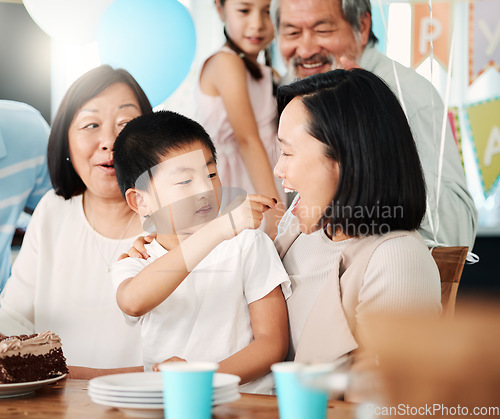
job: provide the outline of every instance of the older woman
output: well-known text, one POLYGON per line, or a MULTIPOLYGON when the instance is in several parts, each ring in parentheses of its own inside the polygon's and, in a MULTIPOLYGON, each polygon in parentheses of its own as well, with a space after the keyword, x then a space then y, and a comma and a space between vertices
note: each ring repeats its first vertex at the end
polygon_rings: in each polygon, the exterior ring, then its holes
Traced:
POLYGON ((425 183, 416 147, 404 113, 397 99, 384 82, 372 73, 357 68, 351 71, 339 70, 313 76, 280 88, 277 95, 279 120, 278 138, 283 152, 274 172, 286 189, 299 193, 282 220, 276 245, 292 284, 292 295, 287 302, 290 326, 290 359, 307 362, 327 362, 357 349, 362 343, 362 328, 371 314, 382 312, 407 313, 421 310, 438 314, 440 310, 440 280, 436 264, 417 230, 425 213, 425 183))
POLYGON ((129 120, 152 110, 146 95, 130 74, 124 70, 101 66, 86 73, 73 83, 63 99, 53 124, 48 144, 48 161, 50 176, 54 189, 45 195, 34 213, 8 283, 0 298, 0 332, 6 334, 30 333, 52 330, 61 336, 64 352, 73 377, 85 377, 100 374, 102 370, 129 368, 135 369, 143 363, 140 345, 140 329, 128 328, 116 303, 110 276, 110 266, 143 230, 140 222, 123 199, 118 186, 113 165, 113 146, 117 135, 129 120))

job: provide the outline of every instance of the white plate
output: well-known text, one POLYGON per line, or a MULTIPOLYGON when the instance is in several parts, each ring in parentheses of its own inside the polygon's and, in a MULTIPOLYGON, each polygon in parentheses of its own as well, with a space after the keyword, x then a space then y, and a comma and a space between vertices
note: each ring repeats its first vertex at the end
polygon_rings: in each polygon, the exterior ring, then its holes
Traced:
POLYGON ((159 398, 163 397, 163 391, 131 391, 109 390, 104 390, 98 387, 88 386, 88 392, 98 396, 113 396, 125 398, 137 397, 146 398, 159 398))
MULTIPOLYGON (((115 397, 125 399, 141 398, 146 399, 163 399, 163 391, 144 391, 146 392, 138 391, 131 391, 109 390, 105 390, 92 386, 88 386, 88 392, 98 397, 115 397)), ((238 386, 234 385, 229 387, 217 388, 214 389, 214 397, 222 397, 228 394, 238 391, 238 386)))
MULTIPOLYGON (((115 402, 131 404, 138 404, 161 405, 163 402, 163 397, 133 397, 120 395, 120 396, 105 394, 100 394, 93 391, 89 389, 88 393, 91 398, 97 400, 104 402, 115 402)), ((236 388, 229 391, 225 391, 218 394, 214 394, 213 400, 215 404, 220 404, 222 399, 222 403, 226 403, 224 400, 233 398, 239 394, 238 390, 236 388)))
POLYGON ((156 407, 156 405, 163 405, 163 397, 146 398, 142 397, 126 397, 109 395, 105 395, 97 394, 93 392, 89 391, 88 393, 92 400, 103 402, 114 402, 130 404, 153 405, 156 407))
MULTIPOLYGON (((94 378, 89 381, 89 388, 113 391, 128 392, 162 392, 163 386, 161 373, 157 372, 139 372, 135 373, 113 374, 94 378)), ((214 378, 214 389, 219 389, 238 385, 240 381, 240 377, 231 374, 219 373, 215 373, 214 378)))
MULTIPOLYGON (((96 398, 119 402, 122 401, 129 403, 163 403, 163 393, 134 393, 134 395, 127 393, 128 394, 107 392, 103 390, 89 388, 88 392, 90 396, 92 396, 96 398)), ((235 393, 238 393, 238 387, 214 391, 214 400, 231 396, 235 393)))
POLYGON ((123 392, 134 391, 139 392, 161 392, 163 387, 161 373, 153 372, 139 372, 135 373, 115 374, 97 377, 89 380, 89 389, 93 388, 105 390, 113 390, 123 392))
MULTIPOLYGON (((98 404, 114 407, 116 407, 124 411, 128 416, 143 417, 153 418, 154 417, 163 417, 163 404, 152 404, 130 403, 106 401, 91 396, 92 401, 98 404)), ((238 392, 229 397, 218 400, 214 400, 213 405, 217 405, 232 402, 238 400, 241 396, 238 392)))
POLYGON ((4 398, 17 397, 28 395, 34 393, 38 389, 47 384, 53 383, 65 377, 67 374, 63 374, 63 375, 49 379, 31 382, 16 383, 4 384, 0 384, 0 398, 4 398))

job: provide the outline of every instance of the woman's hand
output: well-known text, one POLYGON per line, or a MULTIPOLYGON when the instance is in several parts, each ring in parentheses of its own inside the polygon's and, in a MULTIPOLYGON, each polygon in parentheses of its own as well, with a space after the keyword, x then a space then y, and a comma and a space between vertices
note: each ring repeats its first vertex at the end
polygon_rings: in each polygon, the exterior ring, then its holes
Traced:
POLYGON ((171 362, 187 362, 186 360, 176 356, 169 358, 163 362, 154 364, 153 369, 153 371, 159 372, 160 371, 159 366, 161 364, 171 362))
POLYGON ((146 250, 145 245, 150 243, 156 238, 157 234, 155 233, 151 233, 146 236, 140 236, 134 241, 133 246, 129 249, 128 253, 122 253, 117 260, 121 260, 128 257, 133 257, 143 259, 149 259, 149 255, 146 250))

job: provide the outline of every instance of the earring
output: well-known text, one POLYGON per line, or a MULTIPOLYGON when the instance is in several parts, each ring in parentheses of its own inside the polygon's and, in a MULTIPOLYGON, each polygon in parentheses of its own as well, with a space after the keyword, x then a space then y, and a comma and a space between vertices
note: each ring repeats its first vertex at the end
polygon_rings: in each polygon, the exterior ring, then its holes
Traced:
POLYGON ((70 157, 66 157, 66 161, 70 163, 71 162, 70 157))

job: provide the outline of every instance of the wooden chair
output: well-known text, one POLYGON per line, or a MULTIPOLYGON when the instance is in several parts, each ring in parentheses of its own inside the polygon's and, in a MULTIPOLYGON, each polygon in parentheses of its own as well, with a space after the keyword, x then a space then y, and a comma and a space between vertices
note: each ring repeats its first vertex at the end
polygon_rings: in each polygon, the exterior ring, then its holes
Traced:
POLYGON ((436 247, 431 250, 431 253, 437 265, 440 274, 441 284, 441 291, 442 313, 443 317, 450 318, 454 317, 455 308, 455 304, 458 288, 468 251, 468 247, 463 246, 461 247, 436 247))

